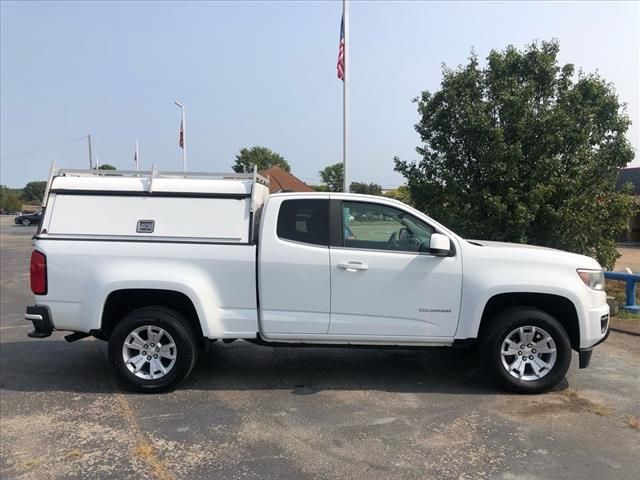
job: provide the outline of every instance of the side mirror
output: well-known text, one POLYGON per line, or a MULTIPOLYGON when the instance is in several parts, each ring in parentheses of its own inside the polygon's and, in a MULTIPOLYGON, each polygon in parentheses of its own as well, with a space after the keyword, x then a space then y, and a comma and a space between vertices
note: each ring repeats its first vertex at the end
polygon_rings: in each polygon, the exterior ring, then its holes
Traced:
POLYGON ((451 249, 450 239, 446 236, 438 233, 433 233, 430 238, 430 244, 429 253, 430 253, 436 256, 449 256, 451 249))

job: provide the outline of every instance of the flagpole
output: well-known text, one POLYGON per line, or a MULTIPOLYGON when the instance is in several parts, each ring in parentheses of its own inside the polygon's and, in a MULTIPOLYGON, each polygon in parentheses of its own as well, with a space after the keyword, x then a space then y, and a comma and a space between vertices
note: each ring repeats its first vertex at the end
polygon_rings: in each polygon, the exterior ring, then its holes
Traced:
POLYGON ((182 147, 183 171, 186 172, 187 170, 186 144, 186 127, 185 110, 184 105, 176 101, 174 102, 181 110, 181 115, 182 137, 182 143, 183 143, 182 147))
POLYGON ((91 134, 88 134, 87 136, 88 142, 89 162, 89 169, 90 171, 93 167, 93 158, 92 151, 91 134))
POLYGON ((344 63, 343 96, 343 192, 349 192, 349 181, 347 164, 348 152, 348 142, 349 104, 349 80, 350 76, 349 59, 349 49, 350 45, 349 38, 349 0, 343 0, 344 39, 344 63))

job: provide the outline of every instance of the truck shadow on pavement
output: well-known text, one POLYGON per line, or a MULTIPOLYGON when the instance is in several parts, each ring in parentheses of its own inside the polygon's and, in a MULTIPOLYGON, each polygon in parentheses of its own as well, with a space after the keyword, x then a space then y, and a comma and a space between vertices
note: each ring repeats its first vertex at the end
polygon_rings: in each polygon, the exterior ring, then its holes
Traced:
MULTIPOLYGON (((371 390, 407 393, 421 393, 484 394, 503 393, 496 389, 473 350, 453 348, 431 349, 313 348, 278 348, 258 346, 242 341, 229 344, 216 343, 207 351, 201 351, 198 363, 188 379, 178 387, 179 391, 287 390, 296 395, 309 395, 328 390, 371 390)), ((105 341, 84 340, 72 345, 62 340, 2 342, 0 357, 2 366, 1 389, 10 391, 47 392, 109 393, 119 391, 112 378, 107 358, 105 341)))
POLYGON ((406 393, 431 392, 465 394, 492 393, 494 389, 474 350, 458 348, 420 349, 396 349, 332 347, 271 347, 259 346, 239 341, 229 345, 214 344, 209 352, 203 352, 194 371, 183 387, 192 389, 249 390, 288 390, 297 395, 310 395, 327 390, 371 390, 406 393))

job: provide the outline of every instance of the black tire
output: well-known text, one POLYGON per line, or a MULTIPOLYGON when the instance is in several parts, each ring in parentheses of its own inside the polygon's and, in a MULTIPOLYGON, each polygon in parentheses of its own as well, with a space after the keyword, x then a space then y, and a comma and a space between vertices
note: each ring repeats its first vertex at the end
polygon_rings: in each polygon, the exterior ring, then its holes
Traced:
POLYGON ((173 389, 190 374, 196 363, 198 353, 197 342, 194 334, 183 316, 178 312, 162 306, 153 306, 139 309, 128 314, 117 324, 110 336, 108 349, 109 361, 118 382, 128 390, 152 393, 167 391, 173 389), (175 362, 166 374, 160 378, 150 379, 141 378, 132 372, 127 365, 123 353, 123 346, 130 333, 143 326, 159 327, 168 333, 172 337, 175 344, 175 362))
POLYGON ((503 389, 518 393, 535 394, 549 391, 565 378, 571 362, 571 349, 570 340, 565 328, 554 317, 543 311, 532 307, 514 307, 502 311, 492 318, 482 334, 480 341, 480 350, 486 365, 496 381, 503 389), (539 327, 549 334, 555 344, 556 354, 555 362, 546 374, 540 378, 532 380, 522 380, 512 375, 502 363, 502 347, 506 337, 520 327, 539 327))

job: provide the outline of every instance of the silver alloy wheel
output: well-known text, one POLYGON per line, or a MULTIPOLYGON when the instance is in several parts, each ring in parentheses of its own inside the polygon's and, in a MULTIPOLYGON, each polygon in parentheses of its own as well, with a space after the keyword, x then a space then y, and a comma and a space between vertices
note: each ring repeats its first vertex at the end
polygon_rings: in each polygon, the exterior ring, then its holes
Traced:
POLYGON ((22 221, 22 225, 25 226, 29 226, 31 222, 30 221, 29 219, 23 219, 22 221))
POLYGON ((512 376, 523 381, 534 381, 544 377, 552 370, 557 358, 556 344, 550 334, 542 328, 534 326, 523 326, 515 329, 506 336, 502 344, 500 353, 503 367, 512 376))
POLYGON ((161 378, 168 374, 175 365, 177 356, 177 349, 173 337, 161 327, 149 325, 145 325, 137 328, 128 334, 122 348, 123 361, 131 373, 140 378, 147 380, 152 380, 161 378))

